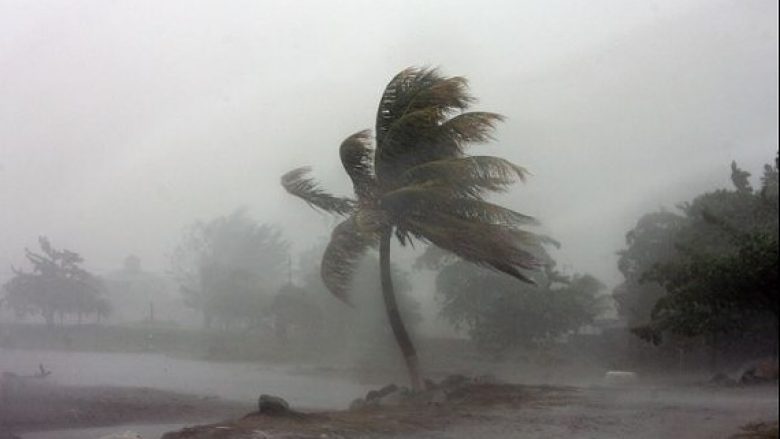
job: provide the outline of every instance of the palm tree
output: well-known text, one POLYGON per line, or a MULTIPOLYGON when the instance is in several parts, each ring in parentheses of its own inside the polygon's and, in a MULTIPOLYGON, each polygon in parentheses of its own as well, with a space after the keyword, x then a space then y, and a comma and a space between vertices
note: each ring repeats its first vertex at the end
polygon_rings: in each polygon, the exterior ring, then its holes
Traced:
POLYGON ((490 141, 493 128, 503 117, 494 113, 465 111, 475 99, 468 93, 467 81, 461 77, 443 77, 436 69, 408 68, 394 77, 387 86, 380 101, 376 121, 376 148, 372 147, 370 130, 361 131, 348 137, 340 146, 341 161, 354 186, 355 198, 336 197, 326 192, 308 176, 310 168, 304 167, 290 171, 282 177, 282 184, 288 192, 303 199, 311 206, 347 218, 335 227, 321 263, 321 275, 326 286, 337 298, 349 303, 348 289, 357 264, 366 250, 379 245, 382 294, 392 331, 403 354, 413 389, 423 389, 416 352, 399 312, 391 278, 390 249, 393 233, 403 246, 415 239, 451 252, 468 261, 499 270, 525 282, 533 282, 521 271, 539 268, 536 259, 522 247, 537 243, 536 235, 519 229, 520 225, 536 223, 531 217, 486 201, 484 197, 487 193, 504 191, 512 183, 525 179, 526 170, 498 157, 465 155, 464 150, 468 144, 490 141))

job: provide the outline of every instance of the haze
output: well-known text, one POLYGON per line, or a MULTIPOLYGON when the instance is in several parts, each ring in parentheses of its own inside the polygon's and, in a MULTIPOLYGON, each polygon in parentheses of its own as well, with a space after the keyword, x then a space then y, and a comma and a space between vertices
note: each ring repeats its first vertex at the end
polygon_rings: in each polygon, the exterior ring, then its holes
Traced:
POLYGON ((698 193, 728 184, 728 162, 735 160, 748 170, 759 169, 778 148, 777 3, 769 1, 604 1, 592 2, 559 1, 528 4, 513 2, 358 2, 76 2, 0 1, 0 270, 8 278, 11 264, 23 264, 22 248, 35 246, 37 235, 48 235, 57 245, 79 251, 98 274, 119 266, 127 254, 137 254, 147 269, 165 271, 168 253, 184 226, 196 219, 208 220, 244 205, 260 221, 281 224, 295 251, 328 234, 332 222, 283 193, 278 176, 295 166, 310 164, 324 185, 346 194, 350 184, 340 167, 336 147, 347 134, 373 125, 375 106, 385 84, 395 72, 409 65, 441 66, 445 74, 466 76, 482 107, 509 117, 498 129, 498 143, 484 148, 529 168, 534 177, 505 198, 507 204, 541 219, 549 233, 565 244, 557 260, 613 285, 618 281, 615 252, 623 245, 624 234, 645 211, 681 202, 698 193))

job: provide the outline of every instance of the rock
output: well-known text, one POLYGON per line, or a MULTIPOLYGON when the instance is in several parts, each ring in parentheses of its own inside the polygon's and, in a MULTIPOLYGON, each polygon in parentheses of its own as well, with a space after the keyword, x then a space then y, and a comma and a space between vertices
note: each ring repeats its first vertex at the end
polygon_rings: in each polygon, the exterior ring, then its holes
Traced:
POLYGON ((370 402, 374 400, 377 400, 398 390, 398 386, 394 384, 390 384, 378 390, 373 390, 368 392, 365 398, 366 402, 370 402))
POLYGON ((466 376, 458 374, 454 374, 449 376, 442 380, 439 386, 446 389, 453 389, 461 386, 469 382, 469 380, 466 376))
POLYGON ((396 406, 401 404, 408 399, 410 395, 410 391, 405 388, 396 388, 396 390, 390 393, 386 394, 376 400, 379 406, 396 406))
POLYGON ((260 414, 275 415, 289 414, 291 412, 289 403, 282 398, 275 396, 263 394, 259 397, 258 404, 258 411, 260 414))

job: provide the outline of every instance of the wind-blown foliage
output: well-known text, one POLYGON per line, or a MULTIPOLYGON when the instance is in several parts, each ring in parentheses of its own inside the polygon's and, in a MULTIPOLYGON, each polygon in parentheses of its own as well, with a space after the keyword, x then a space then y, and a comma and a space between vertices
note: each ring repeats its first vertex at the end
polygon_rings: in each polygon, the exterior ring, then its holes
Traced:
POLYGON ((664 214, 670 227, 656 227, 653 234, 644 233, 639 226, 629 234, 629 248, 621 253, 621 269, 627 280, 617 297, 619 303, 642 304, 642 312, 649 318, 645 321, 633 321, 637 335, 657 343, 665 333, 686 337, 706 336, 714 341, 719 335, 765 337, 768 332, 775 335, 778 316, 778 228, 777 165, 766 165, 760 191, 754 190, 749 181, 750 174, 731 163, 733 190, 719 190, 703 194, 680 206, 681 214, 659 213, 646 216, 652 218, 664 214), (775 327, 767 332, 768 325, 775 327))
POLYGON ((538 275, 538 287, 516 282, 508 276, 455 260, 441 268, 436 279, 436 295, 442 306, 440 315, 457 328, 465 330, 471 339, 480 349, 496 354, 513 347, 532 347, 572 332, 592 322, 604 309, 604 301, 600 294, 606 286, 590 275, 578 275, 568 276, 558 272, 551 265, 547 266, 543 274, 538 275))
POLYGON ((76 253, 66 249, 60 250, 53 247, 47 238, 39 237, 40 254, 26 249, 26 257, 32 266, 32 270, 28 272, 14 269, 14 276, 3 285, 6 305, 12 309, 19 316, 40 314, 51 327, 57 315, 74 314, 81 316, 94 313, 98 319, 107 315, 111 306, 104 296, 105 288, 102 280, 82 268, 83 258, 76 253))
POLYGON ((505 191, 509 185, 527 178, 526 170, 504 159, 486 156, 467 156, 464 151, 470 144, 488 141, 497 122, 504 119, 498 114, 482 112, 462 112, 475 100, 468 92, 466 79, 458 77, 445 78, 435 69, 410 68, 403 71, 390 81, 381 99, 377 116, 375 149, 371 148, 369 131, 364 130, 350 136, 341 145, 340 154, 344 168, 354 183, 356 199, 330 195, 308 176, 309 167, 301 167, 282 176, 282 184, 287 191, 319 209, 348 218, 338 226, 323 262, 328 287, 336 296, 345 299, 352 271, 347 266, 357 263, 358 255, 379 241, 373 238, 383 229, 394 226, 396 235, 404 244, 412 237, 441 247, 475 263, 487 265, 525 281, 529 280, 521 270, 539 268, 533 257, 520 247, 534 242, 534 235, 516 230, 517 225, 534 224, 533 218, 483 200, 488 193, 505 191))
POLYGON ((407 361, 414 387, 422 387, 416 369, 416 355, 397 310, 389 268, 389 249, 392 233, 404 245, 412 239, 436 245, 468 261, 495 269, 527 282, 532 281, 523 271, 538 268, 537 260, 522 247, 535 244, 534 234, 518 230, 517 225, 533 223, 532 218, 485 201, 484 195, 504 191, 510 184, 525 179, 526 171, 508 161, 493 157, 465 155, 469 144, 489 141, 496 123, 504 118, 494 113, 465 111, 475 100, 469 93, 466 79, 461 77, 444 77, 435 69, 409 68, 399 73, 390 81, 381 97, 376 117, 375 148, 371 148, 370 133, 364 130, 349 136, 340 146, 341 161, 354 186, 355 199, 332 196, 308 177, 308 168, 298 168, 283 175, 281 183, 288 192, 301 198, 314 207, 346 218, 334 231, 323 258, 322 275, 328 289, 342 300, 348 301, 348 290, 357 265, 365 251, 379 244, 383 291, 391 325, 407 361))

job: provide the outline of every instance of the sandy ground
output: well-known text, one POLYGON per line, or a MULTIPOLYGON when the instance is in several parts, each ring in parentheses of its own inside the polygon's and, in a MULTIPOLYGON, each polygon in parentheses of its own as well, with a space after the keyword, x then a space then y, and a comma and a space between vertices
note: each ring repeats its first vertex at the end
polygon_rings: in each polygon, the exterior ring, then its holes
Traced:
POLYGON ((548 439, 565 438, 629 438, 633 439, 668 438, 729 438, 741 432, 741 427, 753 423, 777 424, 778 390, 776 385, 754 387, 716 388, 707 386, 611 388, 572 388, 504 385, 470 385, 440 404, 421 401, 393 407, 366 408, 350 411, 312 413, 291 417, 275 417, 252 415, 238 421, 191 428, 168 434, 163 439, 331 438, 400 438, 423 439, 510 438, 548 439))

